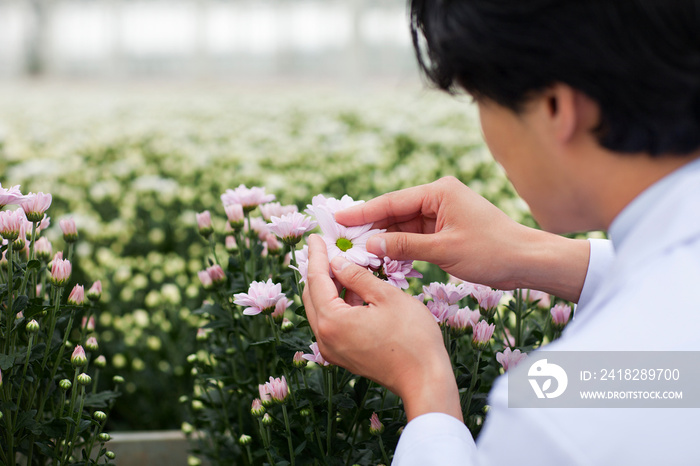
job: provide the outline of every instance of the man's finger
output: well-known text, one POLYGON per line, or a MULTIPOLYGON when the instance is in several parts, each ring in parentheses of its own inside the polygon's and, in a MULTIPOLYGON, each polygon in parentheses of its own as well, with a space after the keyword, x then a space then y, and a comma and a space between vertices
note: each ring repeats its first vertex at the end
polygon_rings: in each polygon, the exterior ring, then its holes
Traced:
POLYGON ((317 235, 311 235, 307 241, 309 248, 308 260, 307 287, 310 300, 315 310, 321 312, 325 309, 339 296, 336 286, 331 278, 329 274, 329 264, 325 242, 317 235))
POLYGON ((335 220, 346 226, 355 226, 373 223, 375 228, 384 228, 393 224, 405 222, 425 212, 425 206, 430 204, 430 191, 427 184, 381 195, 367 202, 335 213, 335 220))
POLYGON ((332 261, 332 268, 335 278, 348 290, 359 297, 362 301, 373 304, 378 304, 389 298, 397 289, 373 275, 370 271, 351 262, 337 255, 332 261))
POLYGON ((442 258, 442 250, 440 247, 439 234, 427 234, 395 232, 389 233, 376 234, 369 238, 366 244, 367 250, 380 257, 387 256, 394 260, 416 260, 432 262, 440 262, 442 258))

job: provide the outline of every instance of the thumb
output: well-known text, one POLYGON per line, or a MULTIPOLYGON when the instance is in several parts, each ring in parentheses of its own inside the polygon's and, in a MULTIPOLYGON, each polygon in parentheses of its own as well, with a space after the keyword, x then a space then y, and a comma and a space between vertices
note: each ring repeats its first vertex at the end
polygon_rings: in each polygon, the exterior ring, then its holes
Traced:
POLYGON ((394 260, 416 260, 432 262, 438 261, 442 255, 438 233, 426 234, 397 232, 372 235, 367 241, 366 246, 367 250, 381 258, 387 256, 394 260))
POLYGON ((331 260, 331 268, 335 278, 343 287, 359 296, 364 302, 369 303, 378 304, 387 298, 388 295, 397 289, 377 277, 367 269, 347 260, 341 256, 337 256, 331 260))

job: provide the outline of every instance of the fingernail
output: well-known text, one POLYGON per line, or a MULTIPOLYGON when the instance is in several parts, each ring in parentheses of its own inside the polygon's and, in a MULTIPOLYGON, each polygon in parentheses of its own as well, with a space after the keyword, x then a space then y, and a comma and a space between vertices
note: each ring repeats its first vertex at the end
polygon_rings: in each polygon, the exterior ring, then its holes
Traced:
POLYGON ((351 263, 344 258, 340 256, 337 256, 332 259, 331 264, 331 265, 335 270, 339 272, 343 270, 351 263))
POLYGON ((374 252, 376 254, 377 251, 381 253, 382 256, 386 256, 387 252, 386 239, 380 236, 376 235, 371 237, 367 241, 367 248, 370 252, 374 252))

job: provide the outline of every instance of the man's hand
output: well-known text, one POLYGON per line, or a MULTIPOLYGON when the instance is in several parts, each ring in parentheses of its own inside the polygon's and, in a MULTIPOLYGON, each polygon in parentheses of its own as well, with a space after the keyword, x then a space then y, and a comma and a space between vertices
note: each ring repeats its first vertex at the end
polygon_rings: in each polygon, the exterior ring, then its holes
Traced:
POLYGON ((336 285, 329 275, 329 263, 324 240, 313 234, 308 240, 309 250, 308 280, 303 298, 308 318, 322 354, 326 360, 377 382, 402 398, 408 419, 430 412, 443 412, 462 420, 462 416, 457 386, 439 328, 433 316, 423 304, 404 292, 375 277, 371 272, 340 257, 335 258, 330 266, 338 283, 347 290, 345 300, 340 299, 336 285))
POLYGON ((531 288, 545 291, 575 302, 579 297, 588 266, 589 247, 586 241, 568 239, 518 224, 493 205, 453 177, 447 177, 432 183, 383 195, 360 205, 335 213, 336 221, 347 226, 374 223, 375 228, 387 228, 387 233, 373 236, 367 243, 367 249, 380 257, 388 256, 396 260, 420 260, 434 263, 450 274, 467 281, 488 285, 500 289, 531 288))

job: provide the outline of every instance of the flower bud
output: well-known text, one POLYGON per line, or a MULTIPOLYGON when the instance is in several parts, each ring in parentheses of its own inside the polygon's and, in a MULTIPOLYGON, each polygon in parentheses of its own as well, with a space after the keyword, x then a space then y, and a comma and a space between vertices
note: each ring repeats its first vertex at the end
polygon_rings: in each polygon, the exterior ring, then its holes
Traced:
POLYGON ((67 300, 68 304, 76 306, 82 306, 86 301, 84 289, 83 285, 75 285, 70 294, 67 300))
POLYGON ((38 332, 40 328, 39 323, 35 320, 33 319, 27 323, 26 326, 26 331, 31 334, 37 333, 38 332))
POLYGON ((198 328, 196 336, 196 340, 199 341, 206 341, 208 337, 208 333, 207 329, 203 328, 198 328))
POLYGON ((94 419, 100 422, 105 421, 107 418, 107 414, 102 411, 95 411, 93 415, 94 419))
POLYGON ((69 279, 71 274, 72 267, 70 261, 66 259, 62 259, 54 257, 51 268, 50 282, 55 286, 65 286, 69 279))
POLYGON ((294 325, 291 321, 286 318, 283 318, 281 325, 281 330, 284 332, 288 332, 294 329, 294 325))
POLYGON ((78 239, 78 234, 76 225, 74 219, 71 217, 66 219, 62 219, 59 221, 59 225, 63 233, 63 238, 66 243, 75 243, 78 239))
POLYGON ((68 379, 62 379, 59 383, 59 387, 64 391, 66 391, 70 389, 72 385, 71 381, 68 379))
POLYGON ((116 385, 122 384, 126 381, 124 379, 122 376, 116 375, 112 378, 113 383, 118 384, 116 385))
POLYGON ((82 373, 78 375, 77 380, 78 384, 81 385, 85 386, 89 385, 92 381, 91 377, 87 374, 86 373, 82 373))
POLYGON ((384 428, 383 424, 381 422, 378 417, 377 413, 373 413, 370 418, 370 430, 369 430, 371 435, 379 435, 383 432, 384 428))
POLYGON ((252 441, 252 437, 248 435, 244 434, 242 434, 239 438, 238 443, 243 446, 249 445, 252 441))
POLYGON ((484 320, 480 320, 473 328, 472 345, 475 349, 479 350, 483 350, 487 348, 489 344, 490 340, 493 335, 495 328, 495 324, 489 324, 484 320))
POLYGON ((87 358, 84 350, 82 346, 77 345, 72 354, 71 359, 70 357, 71 363, 74 367, 84 367, 87 363, 87 358))
POLYGON ((268 426, 272 425, 274 421, 270 415, 269 413, 265 413, 263 417, 262 418, 262 424, 266 426, 268 426))
POLYGON ((238 247, 235 239, 234 236, 229 235, 225 237, 225 247, 226 251, 230 254, 234 254, 238 252, 238 247))
POLYGON ((95 366, 99 368, 104 368, 106 365, 106 359, 104 355, 101 355, 96 358, 95 358, 93 362, 94 366, 95 366))
POLYGON ((97 340, 93 335, 86 340, 85 347, 88 351, 94 352, 98 350, 99 346, 97 340))
POLYGON ((245 218, 244 213, 243 206, 239 204, 231 204, 224 207, 225 212, 230 226, 237 231, 243 227, 245 218))
POLYGON ((40 260, 45 262, 50 260, 52 253, 52 246, 48 239, 44 237, 40 237, 35 243, 35 251, 36 257, 40 260))
POLYGON ((258 398, 257 398, 253 400, 251 408, 251 413, 254 417, 258 417, 258 418, 262 417, 265 413, 265 408, 262 403, 262 401, 258 398))
POLYGON ((194 428, 191 424, 187 422, 183 422, 181 425, 181 431, 186 435, 188 435, 194 432, 194 428))
POLYGON ((213 232, 213 230, 210 211, 206 210, 196 214, 196 219, 200 235, 207 239, 210 237, 213 232))
POLYGON ((51 194, 41 192, 35 193, 30 192, 19 201, 19 204, 24 211, 27 219, 31 222, 37 223, 42 221, 45 211, 50 207, 52 200, 51 194))
POLYGON ((550 311, 551 316, 553 325, 556 330, 561 331, 567 324, 570 318, 571 312, 571 307, 563 303, 559 303, 554 306, 550 311))
POLYGON ((210 277, 212 281, 214 286, 220 286, 226 283, 227 278, 225 273, 221 266, 217 264, 207 268, 206 270, 210 277))
POLYGON ((294 354, 293 359, 293 366, 300 369, 305 367, 307 364, 307 360, 303 358, 303 353, 304 352, 298 351, 294 354))
POLYGON ((304 408, 299 411, 300 416, 305 417, 307 417, 311 415, 311 413, 310 409, 306 408, 304 408))
POLYGON ((97 300, 98 302, 101 297, 102 293, 102 287, 101 282, 102 281, 98 280, 92 284, 91 288, 87 291, 86 295, 90 301, 96 302, 97 300))
POLYGON ((107 433, 103 433, 105 432, 98 434, 97 438, 101 441, 99 442, 106 442, 110 440, 111 440, 111 436, 107 433))
POLYGON ((105 452, 105 457, 111 460, 115 459, 116 455, 113 451, 109 450, 105 452))

